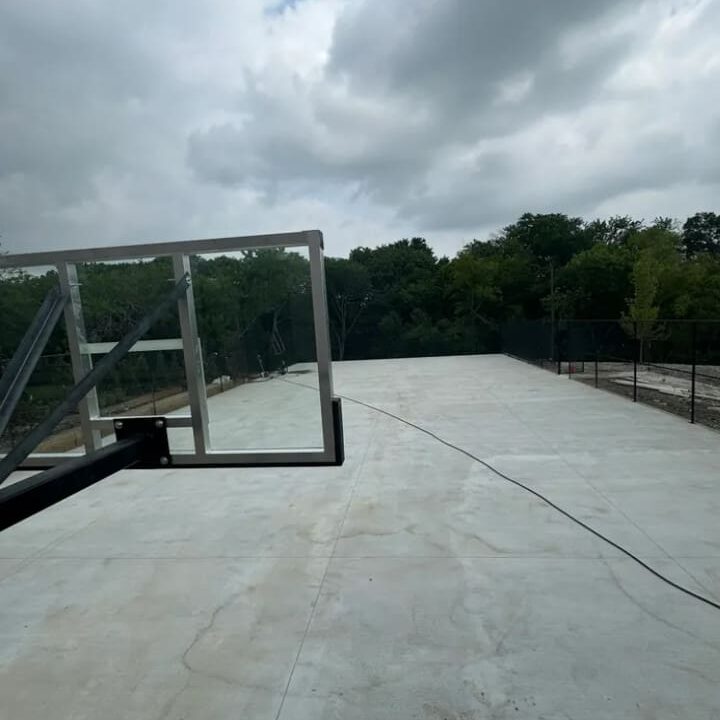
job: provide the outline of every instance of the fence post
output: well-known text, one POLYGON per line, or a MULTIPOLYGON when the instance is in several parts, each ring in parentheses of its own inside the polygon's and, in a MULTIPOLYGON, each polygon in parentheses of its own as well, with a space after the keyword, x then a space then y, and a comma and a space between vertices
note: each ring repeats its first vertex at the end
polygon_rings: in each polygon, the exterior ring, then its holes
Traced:
POLYGON ((695 405, 696 383, 696 352, 697 330, 697 324, 694 320, 692 324, 691 343, 692 362, 691 371, 691 392, 690 415, 690 422, 694 424, 695 422, 695 405))
POLYGON ((637 402, 637 376, 638 364, 639 342, 637 331, 637 321, 634 321, 633 326, 634 331, 633 376, 633 402, 637 402))
POLYGON ((597 348, 596 347, 595 353, 594 368, 594 372, 595 388, 598 388, 599 384, 599 360, 597 348))
POLYGON ((556 350, 557 366, 557 375, 561 375, 562 367, 562 359, 560 349, 559 336, 559 332, 557 323, 555 323, 552 330, 553 334, 553 338, 556 350))

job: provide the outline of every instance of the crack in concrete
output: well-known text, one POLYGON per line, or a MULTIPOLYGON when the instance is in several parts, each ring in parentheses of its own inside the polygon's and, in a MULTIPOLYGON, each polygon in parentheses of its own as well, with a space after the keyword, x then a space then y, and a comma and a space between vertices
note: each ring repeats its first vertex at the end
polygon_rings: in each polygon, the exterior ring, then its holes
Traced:
POLYGON ((281 699, 275 716, 275 720, 280 718, 299 659, 306 639, 309 633, 322 592, 332 559, 335 553, 343 531, 355 494, 356 490, 361 478, 373 437, 377 429, 378 419, 374 417, 372 428, 369 434, 368 442, 359 463, 350 494, 335 540, 330 557, 328 560, 318 588, 316 596, 312 604, 310 614, 302 637, 281 699))
MULTIPOLYGON (((244 589, 231 595, 213 611, 207 624, 199 628, 192 640, 181 655, 181 664, 191 673, 198 673, 203 675, 210 676, 195 668, 191 665, 188 659, 190 654, 198 644, 213 628, 219 614, 238 598, 241 593, 245 591, 244 589)), ((220 677, 215 679, 221 679, 220 677)))
POLYGON ((195 675, 217 680, 229 685, 237 685, 234 681, 222 676, 200 670, 192 665, 189 661, 189 655, 198 644, 214 626, 219 614, 238 598, 244 589, 232 594, 222 603, 213 610, 207 623, 198 629, 193 638, 181 655, 179 660, 188 674, 181 688, 170 697, 164 704, 158 716, 158 720, 165 720, 169 715, 178 699, 182 696, 189 686, 191 678, 195 675))

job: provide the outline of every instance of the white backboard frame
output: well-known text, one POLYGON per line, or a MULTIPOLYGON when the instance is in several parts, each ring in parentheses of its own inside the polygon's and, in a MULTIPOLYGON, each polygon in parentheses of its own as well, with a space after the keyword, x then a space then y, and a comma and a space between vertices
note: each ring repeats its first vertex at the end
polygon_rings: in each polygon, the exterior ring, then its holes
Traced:
MULTIPOLYGON (((225 253, 264 248, 306 248, 309 256, 312 308, 318 377, 322 438, 322 448, 300 448, 213 450, 210 446, 206 389, 192 284, 178 303, 178 310, 190 408, 190 415, 168 415, 168 427, 192 427, 194 449, 172 452, 172 465, 176 467, 210 466, 289 465, 334 464, 336 460, 336 430, 333 420, 333 384, 328 312, 325 283, 323 235, 318 229, 300 232, 107 247, 61 251, 0 255, 0 267, 23 268, 56 267, 62 290, 71 296, 65 310, 65 321, 74 379, 78 382, 92 366, 92 352, 98 352, 97 344, 87 343, 76 266, 80 263, 167 257, 172 259, 174 276, 177 281, 186 273, 191 275, 190 257, 199 254, 225 253)), ((93 388, 80 403, 79 412, 85 454, 102 446, 101 429, 111 428, 114 422, 128 417, 100 415, 97 391, 93 388)), ((77 455, 69 453, 32 453, 23 464, 24 468, 50 467, 77 455)), ((161 346, 166 343, 175 348, 179 347, 177 338, 164 341, 145 341, 161 346)), ((142 350, 142 341, 135 349, 142 350)))

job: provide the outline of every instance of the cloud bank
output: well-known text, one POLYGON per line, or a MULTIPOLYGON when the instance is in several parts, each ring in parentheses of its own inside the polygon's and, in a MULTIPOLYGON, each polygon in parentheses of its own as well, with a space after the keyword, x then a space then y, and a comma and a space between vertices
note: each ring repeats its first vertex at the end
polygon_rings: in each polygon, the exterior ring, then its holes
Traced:
POLYGON ((587 216, 617 214, 685 216, 702 209, 718 210, 720 172, 720 2, 696 0, 644 2, 554 0, 505 2, 497 0, 298 0, 291 2, 200 0, 55 3, 48 0, 4 0, 0 14, 0 243, 12 251, 322 228, 330 254, 342 255, 358 244, 371 245, 413 235, 426 235, 439 253, 451 253, 472 237, 482 237, 525 212, 559 211, 587 216))

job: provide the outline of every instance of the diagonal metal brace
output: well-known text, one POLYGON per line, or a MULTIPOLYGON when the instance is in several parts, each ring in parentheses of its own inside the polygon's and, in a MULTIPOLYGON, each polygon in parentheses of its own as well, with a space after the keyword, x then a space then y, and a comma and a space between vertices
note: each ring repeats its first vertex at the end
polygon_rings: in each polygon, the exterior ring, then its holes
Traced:
POLYGON ((150 313, 146 314, 135 327, 126 334, 111 351, 107 354, 71 389, 65 399, 50 413, 48 417, 29 432, 22 439, 0 462, 0 485, 53 430, 66 415, 75 410, 82 399, 88 392, 106 377, 131 348, 176 302, 187 290, 190 285, 190 277, 186 274, 177 282, 172 291, 163 298, 150 313))
POLYGON ((5 430, 19 401, 46 344, 54 329, 68 299, 68 295, 63 295, 59 287, 55 286, 49 291, 0 379, 0 437, 5 430))

